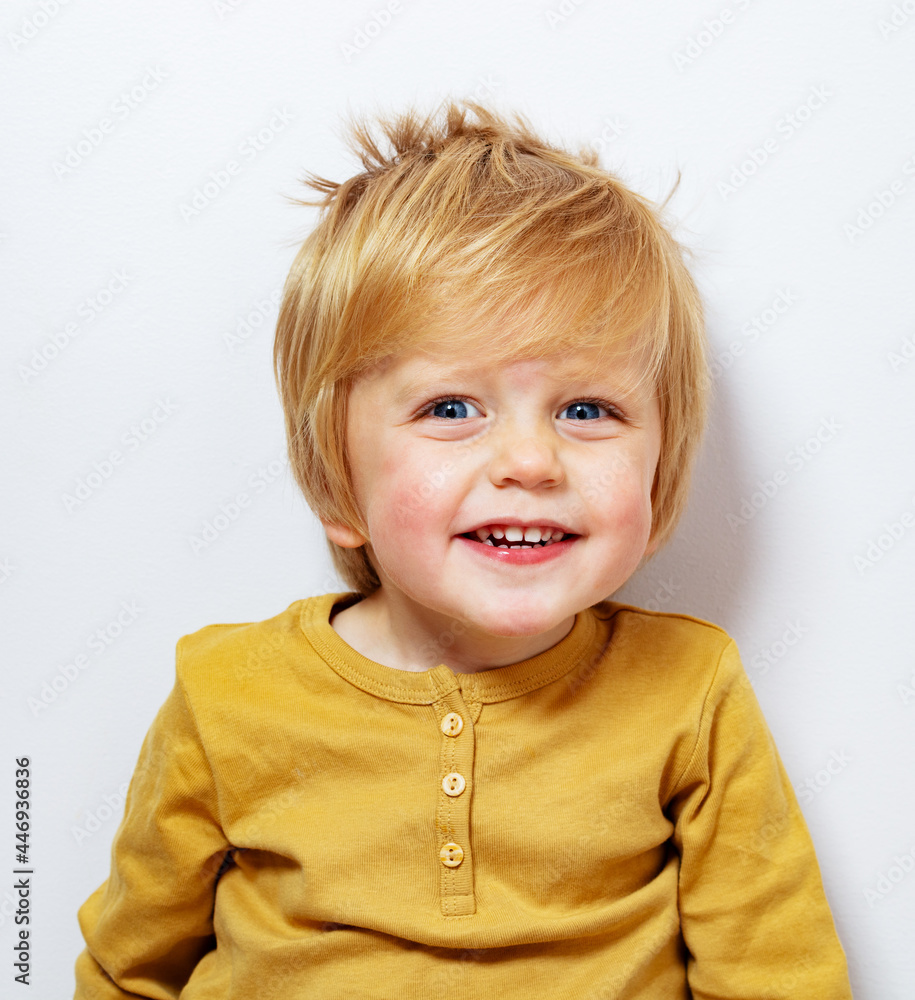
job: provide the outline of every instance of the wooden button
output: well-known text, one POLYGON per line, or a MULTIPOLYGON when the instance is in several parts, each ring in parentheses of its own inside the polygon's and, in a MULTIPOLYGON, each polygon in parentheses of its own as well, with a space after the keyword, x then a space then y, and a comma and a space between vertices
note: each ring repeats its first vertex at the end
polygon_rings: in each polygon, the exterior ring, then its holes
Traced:
POLYGON ((442 787, 446 794, 450 796, 456 796, 462 793, 466 784, 464 777, 460 773, 452 772, 445 776, 442 782, 442 787))
POLYGON ((450 842, 442 846, 440 853, 440 857, 444 865, 454 868, 460 865, 463 859, 464 853, 462 848, 456 843, 450 842))
POLYGON ((444 734, 448 736, 456 736, 462 731, 463 725, 463 719, 458 713, 450 712, 441 720, 441 729, 444 734))

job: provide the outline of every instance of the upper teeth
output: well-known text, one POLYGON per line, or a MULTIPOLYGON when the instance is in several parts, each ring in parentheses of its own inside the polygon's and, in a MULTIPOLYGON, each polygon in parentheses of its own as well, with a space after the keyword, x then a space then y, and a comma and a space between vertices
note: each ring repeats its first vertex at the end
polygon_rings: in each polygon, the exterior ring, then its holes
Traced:
POLYGON ((476 534, 481 541, 485 542, 491 535, 498 539, 504 539, 510 542, 518 542, 522 541, 534 543, 551 539, 560 540, 563 534, 561 529, 549 527, 534 527, 508 526, 503 527, 496 525, 476 529, 476 534))

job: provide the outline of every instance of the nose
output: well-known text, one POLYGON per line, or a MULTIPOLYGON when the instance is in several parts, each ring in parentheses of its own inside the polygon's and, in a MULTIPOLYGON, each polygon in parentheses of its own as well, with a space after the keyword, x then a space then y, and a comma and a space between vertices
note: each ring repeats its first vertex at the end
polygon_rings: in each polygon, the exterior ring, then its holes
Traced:
POLYGON ((491 438, 493 451, 489 467, 490 479, 494 485, 518 485, 527 489, 543 486, 556 486, 564 480, 564 473, 558 449, 560 441, 553 428, 541 424, 520 426, 517 420, 510 420, 501 428, 494 431, 491 438))

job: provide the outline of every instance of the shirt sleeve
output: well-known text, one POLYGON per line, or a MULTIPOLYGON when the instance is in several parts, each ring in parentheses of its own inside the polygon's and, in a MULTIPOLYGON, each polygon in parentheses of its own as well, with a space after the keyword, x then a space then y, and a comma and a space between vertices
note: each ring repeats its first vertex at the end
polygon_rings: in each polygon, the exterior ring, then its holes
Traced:
POLYGON ((87 946, 76 960, 76 1000, 111 1000, 137 997, 176 1000, 201 957, 214 948, 213 913, 217 876, 230 848, 219 822, 216 795, 211 771, 179 677, 145 737, 125 801, 125 814, 113 841, 111 876, 82 905, 77 916, 87 946))
POLYGON ((675 828, 672 838, 680 857, 679 902, 682 935, 687 948, 687 974, 693 1000, 789 1000, 852 1000, 845 955, 834 925, 809 831, 733 640, 724 649, 703 708, 696 746, 668 806, 675 828))

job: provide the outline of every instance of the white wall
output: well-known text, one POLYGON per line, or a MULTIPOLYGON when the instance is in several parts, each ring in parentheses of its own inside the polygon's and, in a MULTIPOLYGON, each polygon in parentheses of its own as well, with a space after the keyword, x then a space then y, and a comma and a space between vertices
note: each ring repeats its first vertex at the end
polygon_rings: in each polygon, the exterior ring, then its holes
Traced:
MULTIPOLYGON (((915 2, 728 0, 601 3, 597 0, 446 4, 400 0, 382 31, 367 27, 384 3, 305 4, 288 0, 119 4, 109 0, 10 0, 0 11, 4 140, 0 254, 5 275, 0 402, 5 447, 0 600, 4 629, 2 773, 10 786, 14 755, 31 756, 34 794, 34 983, 40 996, 70 996, 73 960, 82 946, 75 909, 107 875, 118 802, 151 719, 172 684, 176 638, 209 623, 260 620, 303 596, 344 588, 332 573, 319 526, 282 467, 285 440, 270 364, 276 299, 296 246, 316 216, 286 203, 305 169, 340 180, 358 168, 338 138, 341 114, 470 95, 527 113, 547 135, 570 146, 602 137, 604 162, 650 198, 666 194, 680 168, 684 179, 671 205, 682 239, 695 248, 717 368, 715 408, 690 507, 675 541, 619 597, 712 619, 734 635, 803 805, 859 1000, 911 1000, 915 986, 915 886, 913 560, 915 545, 913 234, 915 195, 915 2), (242 490, 252 502, 213 542, 195 552, 189 540, 242 490), (198 214, 185 218, 180 208, 232 159, 241 168, 198 214), (64 500, 115 449, 123 460, 72 510, 64 500), (93 636, 133 605, 129 625, 107 647, 93 636), (264 320, 232 345, 231 335, 260 309, 264 320), (50 691, 58 696, 37 713, 29 707, 50 691), (245 139, 266 129, 258 151, 245 139)), ((11 951, 10 894, 0 886, 0 950, 11 951)), ((10 791, 2 802, 4 844, 13 831, 10 791)))

